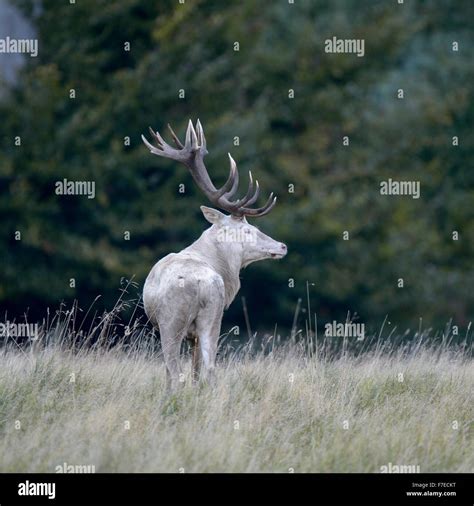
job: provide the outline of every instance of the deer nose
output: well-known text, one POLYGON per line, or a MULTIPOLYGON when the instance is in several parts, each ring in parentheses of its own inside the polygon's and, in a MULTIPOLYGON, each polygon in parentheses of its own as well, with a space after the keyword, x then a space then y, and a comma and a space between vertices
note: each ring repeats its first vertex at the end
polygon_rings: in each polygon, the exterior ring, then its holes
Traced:
POLYGON ((287 247, 284 243, 280 243, 280 248, 282 252, 282 253, 286 254, 287 252, 287 247))

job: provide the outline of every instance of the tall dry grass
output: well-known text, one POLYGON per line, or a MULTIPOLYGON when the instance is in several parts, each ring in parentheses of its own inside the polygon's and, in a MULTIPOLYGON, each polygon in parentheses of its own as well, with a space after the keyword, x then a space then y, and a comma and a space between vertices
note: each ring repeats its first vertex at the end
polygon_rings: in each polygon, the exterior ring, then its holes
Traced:
MULTIPOLYGON (((382 465, 419 465, 421 472, 472 472, 474 468, 472 429, 474 398, 474 366, 466 347, 454 349, 445 342, 433 347, 425 345, 421 335, 417 346, 387 350, 381 345, 359 354, 325 352, 324 343, 318 343, 317 352, 309 352, 300 344, 277 345, 256 353, 246 351, 222 353, 215 384, 195 387, 187 383, 183 389, 170 395, 165 392, 165 369, 159 352, 150 347, 73 347, 51 334, 40 343, 27 347, 9 343, 0 350, 0 472, 54 472, 57 465, 94 465, 96 472, 292 472, 380 472, 382 465)), ((66 335, 66 325, 57 331, 66 335)))

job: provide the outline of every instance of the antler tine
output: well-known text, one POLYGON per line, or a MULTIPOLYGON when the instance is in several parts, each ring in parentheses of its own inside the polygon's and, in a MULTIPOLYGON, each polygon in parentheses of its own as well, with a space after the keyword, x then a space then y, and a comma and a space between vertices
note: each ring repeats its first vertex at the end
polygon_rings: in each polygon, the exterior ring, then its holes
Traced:
POLYGON ((254 204, 257 200, 260 193, 260 187, 257 179, 256 182, 256 189, 254 194, 252 198, 246 203, 246 207, 247 207, 254 204))
POLYGON ((157 130, 156 132, 150 127, 149 126, 149 131, 152 136, 161 148, 162 148, 167 145, 167 144, 161 136, 157 130))
POLYGON ((186 135, 185 145, 185 149, 194 151, 198 149, 199 146, 197 136, 193 125, 191 120, 189 120, 186 135))
MULTIPOLYGON (((237 169, 236 164, 231 162, 230 167, 229 175, 227 180, 225 184, 217 191, 214 197, 216 201, 222 197, 227 193, 229 193, 234 186, 236 178, 238 183, 238 173, 237 169)), ((229 205, 233 206, 234 203, 227 201, 229 205)), ((227 199, 223 199, 224 201, 227 199)))
POLYGON ((183 145, 175 133, 169 123, 167 126, 177 147, 183 149, 184 147, 183 145))
POLYGON ((275 205, 277 201, 277 196, 275 196, 272 202, 268 207, 268 208, 263 211, 257 215, 255 216, 257 217, 259 217, 263 216, 267 214, 272 210, 275 205))
POLYGON ((253 215, 253 217, 261 217, 267 214, 272 210, 276 203, 277 199, 277 197, 275 196, 271 204, 263 211, 257 214, 253 215))
POLYGON ((235 175, 231 189, 226 193, 225 192, 224 197, 228 200, 232 198, 235 194, 238 188, 239 182, 239 173, 237 169, 237 166, 235 161, 230 154, 229 152, 228 154, 229 158, 231 167, 231 169, 235 174, 235 175))
POLYGON ((244 215, 242 211, 241 210, 246 204, 250 199, 252 195, 253 187, 253 180, 250 170, 249 172, 249 186, 246 195, 241 199, 239 199, 232 203, 234 205, 234 209, 233 214, 236 216, 241 217, 244 215))
MULTIPOLYGON (((162 155, 163 153, 162 149, 158 149, 158 148, 154 146, 150 143, 148 141, 143 134, 141 136, 142 140, 148 148, 152 153, 158 155, 162 155)), ((155 134, 151 128, 152 127, 149 127, 150 131, 153 135, 156 138, 155 134)), ((162 148, 161 144, 159 147, 162 148)))
POLYGON ((257 217, 262 216, 266 214, 271 211, 274 206, 278 197, 274 197, 272 192, 264 206, 256 209, 246 208, 241 209, 244 215, 248 216, 257 217))
POLYGON ((205 154, 207 154, 207 144, 202 125, 199 119, 198 119, 196 124, 196 128, 198 137, 198 141, 205 154))
POLYGON ((258 181, 256 179, 255 186, 256 184, 255 192, 253 192, 253 180, 251 171, 249 171, 249 185, 247 193, 240 203, 240 207, 249 206, 256 202, 257 199, 259 195, 260 190, 258 181))

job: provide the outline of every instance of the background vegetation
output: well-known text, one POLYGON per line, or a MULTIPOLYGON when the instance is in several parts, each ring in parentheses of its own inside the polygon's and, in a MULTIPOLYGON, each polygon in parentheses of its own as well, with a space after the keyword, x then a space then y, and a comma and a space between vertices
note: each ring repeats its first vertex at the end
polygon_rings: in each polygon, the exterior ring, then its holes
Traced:
MULTIPOLYGON (((15 1, 32 23, 39 37, 39 58, 29 58, 16 83, 3 91, 0 107, 0 257, 0 304, 12 319, 28 310, 31 317, 43 316, 46 307, 75 299, 86 309, 99 294, 98 308, 113 306, 122 277, 136 280, 139 292, 149 269, 162 255, 178 250, 197 238, 206 225, 198 206, 206 203, 183 167, 151 156, 139 138, 149 125, 161 131, 169 121, 182 136, 187 118, 202 119, 210 149, 206 164, 218 185, 224 181, 228 169, 227 150, 235 157, 243 175, 251 168, 265 190, 277 192, 280 201, 272 214, 257 223, 267 233, 287 243, 290 252, 282 262, 263 262, 243 272, 242 295, 246 296, 253 325, 263 328, 290 327, 298 297, 306 297, 307 280, 319 322, 345 319, 347 311, 359 313, 360 320, 378 328, 385 315, 406 327, 417 325, 419 317, 433 327, 453 318, 457 325, 467 325, 473 315, 474 175, 472 168, 474 144, 472 129, 474 115, 472 54, 474 5, 470 0, 340 1, 202 1, 82 0, 74 4, 44 0, 38 10, 33 0, 15 1), (380 196, 379 181, 388 179, 421 181, 421 198, 380 196), (96 198, 54 195, 55 182, 63 179, 96 181, 96 198), (365 56, 324 53, 324 40, 331 37, 365 39, 365 56), (397 288, 397 278, 404 278, 405 288, 397 288), (452 231, 459 231, 459 241, 452 241, 452 231), (350 241, 343 241, 343 231, 350 231, 350 241), (183 195, 177 191, 181 182, 187 187, 183 195), (453 136, 459 137, 459 147, 451 145, 453 136), (452 51, 453 40, 459 43, 459 52, 452 51), (21 136, 21 147, 15 146, 15 136, 21 136), (350 138, 349 146, 343 146, 343 135, 350 138), (396 98, 401 87, 405 99, 396 98), (23 240, 13 238, 18 229, 23 240)), ((243 323, 241 304, 236 300, 225 320, 228 325, 243 323)))

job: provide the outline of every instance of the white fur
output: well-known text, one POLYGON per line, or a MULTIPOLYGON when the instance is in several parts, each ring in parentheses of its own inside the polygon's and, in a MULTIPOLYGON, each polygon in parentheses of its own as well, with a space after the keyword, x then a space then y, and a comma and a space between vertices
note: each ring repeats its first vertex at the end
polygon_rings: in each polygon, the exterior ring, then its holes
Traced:
POLYGON ((212 225, 191 245, 176 254, 172 253, 160 260, 151 270, 144 285, 143 297, 146 314, 152 323, 160 332, 164 357, 170 382, 177 383, 181 370, 179 357, 182 340, 186 337, 198 344, 199 348, 195 349, 196 358, 193 362, 196 376, 203 356, 204 372, 208 375, 214 368, 223 311, 231 304, 240 287, 239 271, 251 263, 268 258, 281 258, 286 255, 286 246, 264 234, 255 227, 249 224, 245 218, 237 218, 225 215, 217 210, 202 206, 201 209, 205 217, 212 225))

